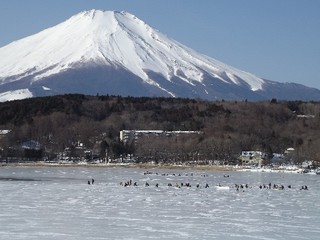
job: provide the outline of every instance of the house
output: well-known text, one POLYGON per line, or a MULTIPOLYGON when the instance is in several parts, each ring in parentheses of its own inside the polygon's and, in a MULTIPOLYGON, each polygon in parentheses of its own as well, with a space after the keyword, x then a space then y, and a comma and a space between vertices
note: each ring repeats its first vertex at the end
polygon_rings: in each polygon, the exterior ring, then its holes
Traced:
POLYGON ((242 151, 240 158, 242 165, 254 165, 261 166, 263 160, 266 159, 267 155, 267 154, 260 151, 242 151))
POLYGON ((29 140, 31 141, 27 141, 23 143, 22 143, 21 147, 24 149, 33 150, 40 150, 41 148, 41 147, 40 143, 34 140, 29 140))
POLYGON ((11 132, 11 130, 0 130, 0 139, 4 138, 7 134, 11 132))
POLYGON ((294 153, 295 149, 291 147, 292 148, 287 148, 285 151, 285 155, 286 155, 294 153))
POLYGON ((280 153, 273 153, 271 161, 272 164, 279 165, 283 164, 286 160, 285 155, 280 153))

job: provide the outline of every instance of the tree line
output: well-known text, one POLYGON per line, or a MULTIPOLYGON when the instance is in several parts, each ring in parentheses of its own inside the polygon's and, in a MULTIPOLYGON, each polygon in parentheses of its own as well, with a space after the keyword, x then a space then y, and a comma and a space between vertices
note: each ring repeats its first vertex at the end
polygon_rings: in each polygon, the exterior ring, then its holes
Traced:
POLYGON ((295 148, 292 160, 300 163, 305 160, 320 161, 320 127, 320 102, 286 101, 279 101, 275 99, 260 102, 238 101, 208 101, 192 99, 106 96, 89 96, 78 94, 68 94, 66 95, 34 98, 0 103, 0 129, 7 129, 12 131, 0 138, 1 154, 2 158, 17 156, 21 157, 55 159, 64 149, 69 149, 70 154, 81 157, 81 151, 76 151, 80 142, 91 151, 91 157, 104 158, 107 151, 109 157, 115 158, 129 154, 133 154, 140 161, 160 161, 164 162, 183 161, 198 161, 217 160, 227 162, 235 162, 241 151, 250 150, 262 151, 272 155, 272 153, 283 153, 288 148, 295 148), (145 130, 190 131, 202 131, 201 135, 141 138, 129 144, 122 143, 119 138, 119 131, 133 129, 145 130), (31 140, 40 143, 41 149, 36 152, 29 149, 20 149, 23 143, 31 140))

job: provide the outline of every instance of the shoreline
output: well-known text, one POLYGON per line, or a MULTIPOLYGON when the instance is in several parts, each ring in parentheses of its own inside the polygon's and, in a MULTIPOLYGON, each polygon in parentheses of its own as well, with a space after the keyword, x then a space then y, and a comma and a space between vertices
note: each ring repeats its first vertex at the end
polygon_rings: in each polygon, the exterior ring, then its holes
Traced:
POLYGON ((28 163, 1 163, 0 167, 26 167, 24 168, 33 167, 58 167, 91 168, 127 168, 152 169, 158 169, 181 170, 191 170, 206 171, 235 172, 249 172, 272 173, 290 173, 303 174, 303 168, 295 166, 289 166, 273 168, 253 168, 245 166, 218 165, 185 165, 163 164, 141 163, 96 163, 92 164, 88 163, 59 163, 37 162, 30 162, 28 163))
POLYGON ((29 163, 1 163, 0 167, 38 167, 63 167, 96 168, 129 168, 152 169, 163 169, 192 170, 196 170, 219 171, 236 171, 237 168, 230 166, 208 165, 195 165, 189 166, 169 164, 160 164, 142 163, 137 164, 109 163, 105 164, 105 163, 88 164, 82 163, 57 163, 35 162, 31 162, 29 163))

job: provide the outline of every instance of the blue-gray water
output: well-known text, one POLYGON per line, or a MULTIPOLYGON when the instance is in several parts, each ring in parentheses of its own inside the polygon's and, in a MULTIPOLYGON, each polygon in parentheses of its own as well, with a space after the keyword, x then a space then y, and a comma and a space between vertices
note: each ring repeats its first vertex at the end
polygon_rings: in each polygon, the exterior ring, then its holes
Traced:
POLYGON ((42 167, 38 168, 0 167, 0 239, 42 239, 86 240, 107 239, 267 239, 320 239, 320 176, 284 173, 218 172, 183 170, 148 170, 154 173, 145 175, 143 169, 115 168, 76 168, 42 167), (259 189, 259 185, 271 183, 285 185, 285 190, 259 189), (130 180, 137 181, 138 186, 123 187, 118 183, 130 180), (248 184, 249 188, 238 191, 234 188, 234 184, 248 184), (178 188, 174 185, 188 182, 191 184, 191 188, 184 187, 178 188), (231 187, 229 189, 217 189, 218 184, 231 187), (92 178, 96 179, 93 185, 86 183, 92 178), (299 190, 306 184, 309 190, 299 190), (203 188, 207 182, 210 188, 203 188), (151 185, 145 188, 146 182, 151 185), (174 186, 168 187, 168 182, 174 186))

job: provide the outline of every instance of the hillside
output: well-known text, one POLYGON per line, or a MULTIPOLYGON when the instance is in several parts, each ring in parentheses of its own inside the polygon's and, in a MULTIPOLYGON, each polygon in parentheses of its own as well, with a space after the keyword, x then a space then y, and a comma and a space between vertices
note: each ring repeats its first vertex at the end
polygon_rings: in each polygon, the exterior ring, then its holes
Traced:
POLYGON ((316 161, 320 159, 319 141, 320 103, 295 101, 278 101, 274 99, 270 102, 232 102, 220 101, 212 102, 199 100, 164 98, 141 98, 110 96, 61 95, 57 96, 36 98, 0 103, 0 130, 12 130, 0 139, 3 157, 10 156, 12 149, 19 149, 22 144, 29 141, 37 141, 41 146, 41 155, 50 158, 54 158, 66 148, 75 148, 80 141, 88 149, 92 149, 97 156, 107 150, 110 156, 115 157, 125 154, 132 153, 144 159, 156 158, 160 152, 166 151, 172 158, 182 160, 190 160, 190 154, 198 154, 203 159, 215 159, 229 161, 234 161, 243 150, 258 150, 270 153, 283 153, 287 148, 292 147, 296 149, 295 161, 301 161, 307 159, 316 161), (202 131, 203 135, 161 139, 157 138, 142 139, 130 146, 122 144, 119 140, 119 131, 124 129, 149 130, 169 130, 202 131))

